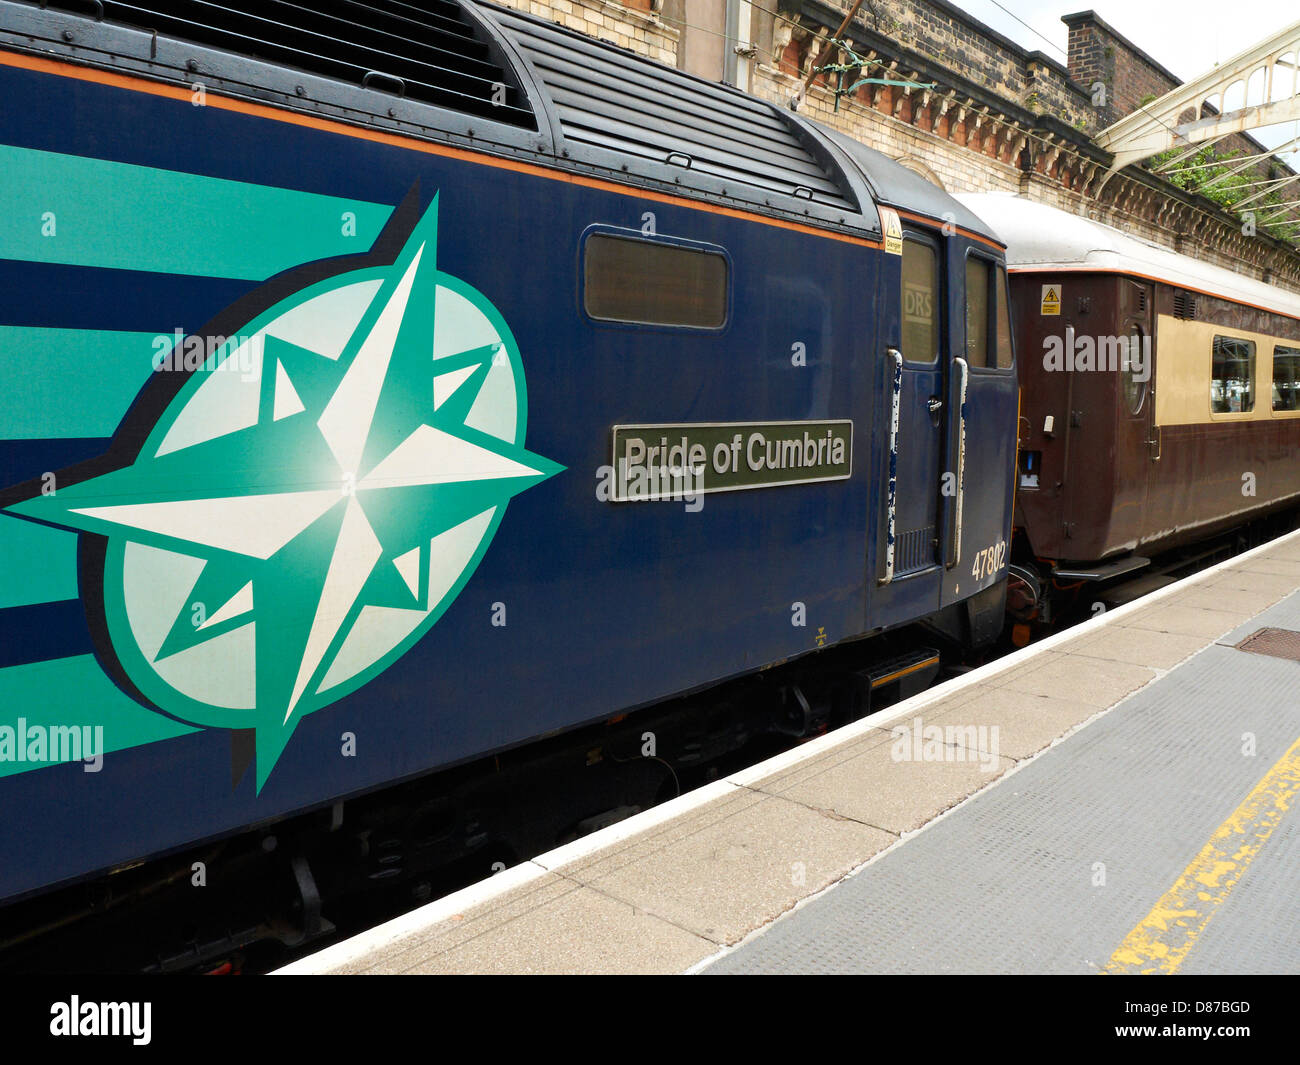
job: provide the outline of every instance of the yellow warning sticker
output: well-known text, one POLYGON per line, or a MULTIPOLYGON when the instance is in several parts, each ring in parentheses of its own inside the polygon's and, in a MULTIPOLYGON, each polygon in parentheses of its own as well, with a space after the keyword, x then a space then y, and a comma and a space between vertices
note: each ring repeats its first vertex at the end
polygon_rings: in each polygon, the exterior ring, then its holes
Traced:
POLYGON ((903 248, 901 219, 897 212, 891 208, 881 207, 879 209, 884 235, 885 253, 901 256, 903 248))
POLYGON ((1041 315, 1059 316, 1061 306, 1061 286, 1057 284, 1046 284, 1042 286, 1041 307, 1041 315))

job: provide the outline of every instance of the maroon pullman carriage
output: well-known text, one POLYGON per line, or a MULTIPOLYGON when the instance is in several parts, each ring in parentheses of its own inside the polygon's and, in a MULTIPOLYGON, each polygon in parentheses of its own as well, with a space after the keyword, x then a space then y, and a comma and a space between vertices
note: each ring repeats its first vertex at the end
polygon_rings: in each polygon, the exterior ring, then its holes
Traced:
POLYGON ((1015 515, 1017 546, 1008 606, 1023 619, 1051 620, 1053 589, 1095 591, 1147 568, 1153 557, 1300 506, 1300 296, 1155 245, 1099 223, 1008 194, 959 196, 1006 241, 1022 392, 1015 515))

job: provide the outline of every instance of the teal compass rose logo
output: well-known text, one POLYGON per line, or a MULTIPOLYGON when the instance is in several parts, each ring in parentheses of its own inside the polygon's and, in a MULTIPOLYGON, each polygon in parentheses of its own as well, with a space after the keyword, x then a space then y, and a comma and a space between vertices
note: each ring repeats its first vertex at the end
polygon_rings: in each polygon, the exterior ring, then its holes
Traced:
POLYGON ((11 505, 12 514, 103 537, 102 624, 122 672, 145 700, 172 717, 201 726, 255 730, 259 792, 301 718, 349 694, 392 665, 430 629, 465 585, 485 553, 512 498, 564 468, 524 448, 527 406, 520 353, 505 320, 482 294, 436 267, 437 198, 388 265, 363 267, 307 285, 251 319, 184 380, 129 463, 11 505))

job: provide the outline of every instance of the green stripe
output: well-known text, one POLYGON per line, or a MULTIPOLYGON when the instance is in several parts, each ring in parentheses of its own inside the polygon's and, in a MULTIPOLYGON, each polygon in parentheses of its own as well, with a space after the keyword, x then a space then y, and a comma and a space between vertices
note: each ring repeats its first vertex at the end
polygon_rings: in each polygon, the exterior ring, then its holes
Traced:
MULTIPOLYGON (((28 730, 61 726, 103 726, 103 750, 109 753, 198 731, 137 705, 110 682, 91 654, 0 670, 0 729, 13 729, 8 741, 15 746, 20 717, 28 730)), ((44 763, 16 760, 16 752, 8 752, 11 756, 0 760, 0 777, 43 767, 44 763)), ((5 733, 0 730, 0 745, 5 742, 5 733)))
POLYGON ((66 437, 111 437, 132 401, 150 376, 155 352, 171 350, 172 337, 164 335, 165 347, 154 347, 159 334, 147 333, 0 326, 0 439, 36 439, 66 437))
POLYGON ((0 609, 78 598, 77 564, 77 537, 75 533, 29 522, 0 513, 0 609))
MULTIPOLYGON (((156 334, 0 326, 0 437, 7 439, 40 439, 64 437, 111 437, 129 406, 151 374, 156 334)), ((76 534, 0 515, 0 609, 77 598, 76 534)))
POLYGON ((392 210, 391 206, 115 162, 0 145, 0 258, 259 281, 304 262, 369 250, 392 210), (348 212, 355 214, 355 236, 344 235, 348 212))

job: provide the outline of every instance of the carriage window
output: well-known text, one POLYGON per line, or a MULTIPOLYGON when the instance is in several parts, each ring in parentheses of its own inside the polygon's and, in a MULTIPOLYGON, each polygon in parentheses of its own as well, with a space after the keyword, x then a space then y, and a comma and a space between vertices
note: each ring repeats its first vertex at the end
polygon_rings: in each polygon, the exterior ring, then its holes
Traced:
POLYGON ((630 323, 714 329, 725 325, 727 313, 728 265, 724 254, 678 245, 596 233, 585 242, 584 306, 588 315, 597 319, 630 323))
POLYGON ((982 259, 968 258, 966 262, 965 280, 966 284, 966 359, 972 367, 988 367, 990 263, 982 259))
POLYGON ((932 245, 907 238, 903 244, 901 278, 902 315, 901 352, 908 362, 931 363, 938 354, 939 346, 938 297, 938 272, 936 251, 932 245))
POLYGON ((1006 271, 1000 266, 996 268, 995 280, 997 297, 996 302, 996 366, 1001 369, 1011 368, 1012 362, 1012 345, 1009 318, 1006 271))
POLYGON ((1300 410, 1300 348, 1275 345, 1273 351, 1272 409, 1276 411, 1293 411, 1300 410))
POLYGON ((1215 336, 1213 342, 1211 393, 1211 410, 1215 413, 1249 412, 1254 409, 1255 343, 1240 338, 1215 336))

